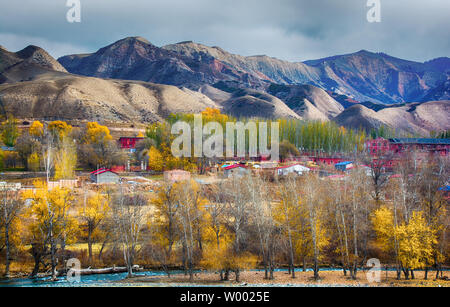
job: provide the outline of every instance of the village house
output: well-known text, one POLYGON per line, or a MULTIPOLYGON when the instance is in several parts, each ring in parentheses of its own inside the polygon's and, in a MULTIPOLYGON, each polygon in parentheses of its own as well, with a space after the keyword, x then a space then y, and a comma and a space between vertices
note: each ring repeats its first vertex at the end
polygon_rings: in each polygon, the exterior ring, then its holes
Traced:
POLYGON ((0 182, 0 191, 17 191, 21 189, 22 187, 21 183, 16 183, 4 182, 0 182))
POLYGON ((277 175, 280 176, 285 176, 291 174, 303 175, 304 174, 309 172, 311 170, 310 169, 302 165, 298 164, 293 164, 295 165, 292 165, 280 167, 277 168, 277 175))
POLYGON ((235 176, 240 177, 242 177, 248 174, 249 172, 248 168, 244 165, 239 164, 235 164, 235 165, 228 166, 224 168, 224 177, 226 178, 230 178, 235 176))
POLYGON ((120 178, 118 174, 110 170, 111 169, 102 168, 90 173, 90 177, 92 182, 98 184, 117 184, 120 182, 120 178))
POLYGON ((379 138, 374 140, 368 140, 365 144, 365 148, 368 153, 373 156, 379 156, 384 155, 388 153, 397 154, 401 154, 405 152, 418 151, 427 153, 432 154, 438 154, 443 156, 447 156, 450 151, 450 139, 437 139, 415 138, 396 138, 387 140, 383 138, 379 138))
POLYGON ((128 150, 131 152, 134 152, 136 148, 136 146, 140 141, 144 140, 144 137, 121 137, 118 142, 119 142, 121 149, 128 150))
POLYGON ((79 179, 75 179, 71 180, 48 181, 48 187, 50 190, 56 188, 62 188, 71 189, 80 187, 80 183, 79 179))
POLYGON ((346 171, 352 169, 354 166, 353 162, 349 161, 345 161, 347 162, 343 162, 335 164, 335 168, 340 171, 346 171))
POLYGON ((191 173, 187 171, 181 170, 171 170, 173 171, 168 171, 164 172, 164 180, 168 182, 177 182, 190 181, 191 177, 191 173))

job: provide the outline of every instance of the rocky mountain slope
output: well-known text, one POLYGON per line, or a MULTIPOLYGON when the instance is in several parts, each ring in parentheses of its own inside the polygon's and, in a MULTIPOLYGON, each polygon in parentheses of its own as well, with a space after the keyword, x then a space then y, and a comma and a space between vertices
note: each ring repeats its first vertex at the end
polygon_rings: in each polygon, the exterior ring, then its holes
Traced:
MULTIPOLYGON (((170 45, 158 47, 139 37, 131 37, 116 42, 91 54, 64 56, 58 60, 69 72, 89 76, 110 78, 140 80, 187 87, 197 89, 205 84, 213 85, 222 82, 236 88, 248 88, 264 90, 273 83, 287 85, 310 84, 326 90, 342 94, 360 102, 369 101, 380 103, 398 103, 420 101, 449 79, 450 58, 441 58, 422 63, 398 59, 382 53, 373 53, 363 50, 356 53, 297 63, 289 62, 266 56, 243 56, 232 54, 218 47, 210 47, 188 41, 170 45)), ((446 96, 440 97, 435 98, 442 101, 446 96)))
POLYGON ((301 117, 307 119, 314 119, 326 121, 340 114, 344 109, 344 107, 323 90, 314 86, 308 85, 280 85, 272 84, 267 91, 271 94, 286 102, 287 106, 297 113, 301 117))
POLYGON ((230 99, 222 102, 224 112, 238 118, 241 117, 253 117, 273 119, 278 118, 288 118, 299 119, 301 117, 288 107, 284 102, 273 96, 259 91, 247 89, 242 89, 233 93, 230 99))
MULTIPOLYGON (((287 118, 328 121, 332 120, 347 127, 370 129, 384 125, 414 133, 426 135, 431 131, 449 130, 450 100, 383 105, 367 102, 361 104, 349 97, 312 85, 289 84, 296 73, 306 78, 316 79, 315 71, 320 66, 334 66, 329 63, 345 61, 339 57, 314 61, 308 64, 297 64, 295 69, 286 62, 262 56, 244 57, 230 54, 217 47, 207 47, 189 42, 159 48, 140 38, 129 38, 99 50, 96 54, 69 56, 57 61, 41 48, 32 45, 14 54, 0 46, 0 112, 12 114, 19 118, 87 120, 118 122, 148 122, 161 121, 171 113, 198 113, 208 107, 219 108, 225 113, 238 117, 287 118), (157 83, 129 79, 133 78, 161 82, 157 83), (290 76, 288 80, 281 80, 283 75, 290 76), (173 86, 165 83, 173 83, 179 86, 173 86)), ((432 82, 432 76, 441 76, 448 73, 447 59, 443 58, 423 64, 404 61, 395 62, 398 70, 420 70, 423 65, 430 67, 420 77, 432 82)), ((449 96, 449 81, 445 80, 438 86, 427 92, 428 97, 438 100, 449 96)), ((368 86, 375 86, 375 81, 367 81, 368 86)), ((366 78, 372 78, 368 71, 366 78)), ((386 58, 385 54, 376 57, 386 58)))
POLYGON ((311 61, 306 61, 305 64, 315 67, 321 71, 323 75, 329 76, 330 84, 326 87, 331 90, 340 92, 357 100, 362 101, 370 101, 386 103, 397 103, 417 101, 421 101, 430 91, 439 86, 449 78, 450 74, 441 67, 450 64, 450 58, 442 58, 438 61, 433 61, 425 63, 421 63, 395 58, 383 53, 373 53, 363 50, 356 53, 311 61))
POLYGON ((383 125, 394 129, 399 132, 403 131, 420 135, 428 136, 430 131, 450 130, 450 101, 432 101, 425 103, 413 103, 402 106, 385 108, 377 112, 370 109, 362 105, 356 105, 347 109, 337 116, 333 120, 340 125, 357 129, 361 127, 367 130, 374 128, 378 128, 383 125))
POLYGON ((45 75, 50 77, 55 76, 61 73, 67 73, 66 69, 57 61, 50 56, 46 51, 39 47, 35 46, 29 46, 24 49, 15 53, 9 51, 3 48, 0 48, 0 83, 10 83, 33 80, 37 76, 43 77, 45 75))
POLYGON ((194 113, 203 111, 207 107, 218 107, 216 103, 201 93, 192 91, 186 88, 179 88, 172 86, 135 81, 111 80, 73 75, 66 72, 59 63, 40 48, 30 46, 19 52, 13 53, 0 48, 0 57, 2 65, 0 72, 0 111, 13 115, 20 118, 55 119, 71 119, 107 121, 146 122, 160 121, 172 113, 194 113))

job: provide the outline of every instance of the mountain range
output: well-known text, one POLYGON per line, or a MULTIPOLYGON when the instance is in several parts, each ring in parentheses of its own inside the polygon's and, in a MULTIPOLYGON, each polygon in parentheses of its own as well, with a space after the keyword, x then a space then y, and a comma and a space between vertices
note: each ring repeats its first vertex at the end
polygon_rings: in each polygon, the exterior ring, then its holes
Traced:
POLYGON ((266 56, 241 56, 230 53, 218 47, 209 47, 189 41, 158 47, 141 37, 130 37, 118 41, 91 54, 68 55, 55 60, 44 50, 36 46, 30 46, 18 52, 11 52, 0 46, 0 108, 5 112, 11 112, 18 117, 51 119, 55 118, 118 121, 131 121, 150 122, 163 120, 169 113, 198 112, 208 107, 220 108, 226 113, 239 117, 292 118, 328 121, 332 120, 345 126, 369 129, 383 125, 413 133, 426 135, 431 131, 450 130, 450 58, 443 57, 422 63, 398 59, 382 53, 373 53, 363 50, 356 53, 303 62, 293 63, 266 56))
POLYGON ((220 83, 232 88, 251 88, 259 90, 266 90, 272 83, 286 85, 308 84, 353 98, 358 101, 368 101, 387 104, 409 102, 421 102, 429 95, 434 95, 435 100, 446 99, 448 94, 440 90, 450 78, 450 58, 439 58, 423 63, 409 61, 392 57, 383 53, 373 53, 363 50, 356 53, 297 63, 293 63, 266 56, 252 56, 246 57, 232 54, 218 47, 210 47, 192 42, 185 42, 159 47, 140 37, 131 37, 116 42, 92 54, 72 55, 62 57, 58 60, 69 72, 82 75, 106 78, 137 80, 181 86, 187 86, 196 89, 205 83, 212 85, 220 83))

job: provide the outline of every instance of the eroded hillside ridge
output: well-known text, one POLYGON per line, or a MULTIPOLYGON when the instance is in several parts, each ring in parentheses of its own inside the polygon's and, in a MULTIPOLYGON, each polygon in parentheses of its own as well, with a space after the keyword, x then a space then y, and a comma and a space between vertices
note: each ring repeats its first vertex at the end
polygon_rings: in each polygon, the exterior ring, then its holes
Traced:
POLYGON ((147 81, 179 86, 187 86, 196 90, 205 83, 213 85, 221 81, 234 87, 265 90, 273 83, 285 85, 309 84, 330 91, 346 95, 358 101, 370 101, 380 103, 397 103, 426 101, 430 96, 435 100, 448 100, 448 93, 442 90, 450 76, 450 58, 444 57, 422 63, 396 58, 383 53, 374 53, 364 50, 352 54, 340 55, 311 61, 293 63, 263 55, 255 56, 242 56, 233 54, 218 47, 211 47, 189 41, 158 47, 139 37, 130 37, 118 41, 91 54, 73 55, 62 57, 58 60, 69 72, 89 76, 147 81))
MULTIPOLYGON (((259 72, 262 66, 241 56, 229 54, 217 47, 207 47, 189 42, 158 48, 141 38, 129 38, 100 50, 94 55, 79 55, 66 57, 61 63, 65 63, 67 70, 44 50, 33 45, 15 53, 0 47, 0 104, 2 113, 12 114, 19 118, 86 120, 117 122, 137 122, 146 123, 165 120, 170 113, 199 113, 208 107, 221 109, 225 113, 238 117, 253 117, 273 119, 286 118, 309 120, 334 121, 346 127, 370 129, 385 125, 401 131, 424 135, 428 135, 430 131, 450 130, 450 103, 448 99, 448 80, 427 94, 431 101, 387 105, 366 101, 361 103, 353 98, 310 84, 288 84, 271 73, 264 75, 259 72), (140 67, 137 63, 145 63, 150 59, 154 59, 146 67, 161 67, 160 71, 154 75, 151 70, 135 71, 140 67), (191 68, 195 59, 204 63, 216 63, 211 66, 205 65, 198 71, 191 68), (87 71, 74 71, 80 61, 85 63, 87 71), (151 82, 130 79, 146 75, 151 82), (161 55, 169 55, 170 59, 160 61, 161 55), (176 85, 167 84, 167 80, 177 80, 176 85), (166 74, 168 67, 173 70, 173 75, 166 74), (179 68, 178 64, 186 62, 190 64, 179 68), (219 60, 224 66, 217 70, 219 60), (102 57, 99 62, 94 59, 98 56, 102 57), (85 76, 93 73, 94 77, 85 76)), ((442 74, 447 74, 446 58, 424 63, 442 74)), ((310 67, 337 60, 332 58, 310 62, 310 67)), ((312 70, 308 71, 306 64, 298 64, 313 77, 312 70)), ((272 59, 274 68, 280 60, 272 59)), ((264 56, 252 57, 256 61, 264 56)))

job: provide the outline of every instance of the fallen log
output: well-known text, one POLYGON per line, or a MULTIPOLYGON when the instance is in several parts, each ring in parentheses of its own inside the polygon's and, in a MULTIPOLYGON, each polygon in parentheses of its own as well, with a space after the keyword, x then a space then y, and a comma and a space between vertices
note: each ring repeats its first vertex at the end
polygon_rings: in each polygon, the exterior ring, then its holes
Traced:
MULTIPOLYGON (((72 272, 76 274, 77 273, 78 273, 82 276, 91 275, 105 274, 122 273, 127 272, 127 268, 125 267, 113 267, 109 268, 97 269, 92 269, 90 268, 77 270, 72 268, 72 272)), ((134 266, 132 271, 139 271, 141 270, 138 266, 134 266)))

